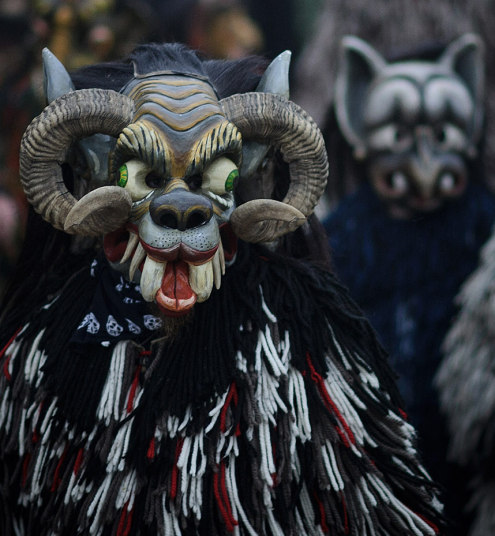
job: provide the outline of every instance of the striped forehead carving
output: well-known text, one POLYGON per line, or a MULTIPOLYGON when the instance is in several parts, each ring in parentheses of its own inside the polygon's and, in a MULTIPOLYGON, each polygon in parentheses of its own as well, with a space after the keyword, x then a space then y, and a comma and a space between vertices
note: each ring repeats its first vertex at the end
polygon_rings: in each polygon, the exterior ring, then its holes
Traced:
MULTIPOLYGON (((227 120, 221 109, 216 95, 211 85, 202 80, 188 76, 171 74, 158 77, 147 78, 137 82, 129 93, 135 104, 135 114, 132 122, 122 133, 117 143, 116 154, 136 157, 145 162, 152 168, 168 177, 180 177, 199 172, 211 156, 225 152, 240 153, 241 138, 237 128, 227 120)), ((117 156, 116 160, 123 160, 117 156)))

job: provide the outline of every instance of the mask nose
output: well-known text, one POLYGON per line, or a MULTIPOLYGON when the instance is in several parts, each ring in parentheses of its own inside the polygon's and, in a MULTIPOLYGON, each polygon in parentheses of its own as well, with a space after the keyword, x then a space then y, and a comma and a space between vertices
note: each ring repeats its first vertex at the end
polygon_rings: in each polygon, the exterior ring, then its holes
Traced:
POLYGON ((176 188, 168 193, 161 195, 153 200, 150 205, 150 215, 154 223, 162 227, 182 231, 193 229, 201 226, 209 222, 213 215, 213 208, 211 202, 205 198, 181 188, 176 188))
POLYGON ((434 148, 433 136, 431 131, 427 128, 421 127, 416 128, 416 143, 417 153, 411 160, 410 169, 410 173, 418 189, 423 197, 430 198, 434 195, 436 184, 443 165, 443 160, 442 155, 437 154, 434 148))

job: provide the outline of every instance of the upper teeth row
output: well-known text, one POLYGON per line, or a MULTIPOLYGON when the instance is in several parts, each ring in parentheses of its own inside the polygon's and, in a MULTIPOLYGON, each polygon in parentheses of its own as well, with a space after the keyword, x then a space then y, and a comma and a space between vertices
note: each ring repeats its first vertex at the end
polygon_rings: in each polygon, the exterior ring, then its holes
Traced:
MULTIPOLYGON (((138 268, 144 260, 140 281, 140 287, 143 298, 148 302, 152 302, 161 286, 167 263, 165 262, 158 262, 147 255, 136 234, 130 233, 128 244, 121 263, 126 262, 130 257, 135 247, 129 269, 129 279, 132 281, 138 268)), ((223 248, 220 242, 214 257, 205 263, 197 266, 189 263, 189 283, 192 289, 196 294, 198 303, 206 300, 210 295, 214 284, 217 289, 220 289, 222 275, 225 275, 225 264, 223 248)))

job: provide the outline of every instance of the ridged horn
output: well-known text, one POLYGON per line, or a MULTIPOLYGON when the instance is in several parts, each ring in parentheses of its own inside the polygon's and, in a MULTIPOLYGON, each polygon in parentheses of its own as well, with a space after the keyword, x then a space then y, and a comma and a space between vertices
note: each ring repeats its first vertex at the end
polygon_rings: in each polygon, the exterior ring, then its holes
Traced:
MULTIPOLYGON (((64 230, 67 215, 79 203, 87 205, 83 198, 77 201, 67 189, 63 181, 61 165, 66 159, 67 152, 73 143, 79 139, 98 133, 107 134, 116 137, 131 122, 134 111, 133 101, 128 97, 114 91, 93 88, 74 91, 61 96, 50 104, 31 122, 23 136, 20 149, 20 169, 21 181, 27 198, 37 212, 57 229, 64 230)), ((67 232, 81 234, 89 236, 102 234, 118 228, 125 220, 130 209, 131 201, 130 196, 110 195, 107 187, 101 192, 106 202, 107 211, 103 209, 104 202, 97 203, 97 210, 93 212, 86 210, 83 220, 71 225, 67 232), (117 199, 128 204, 127 210, 120 207, 113 211, 117 199)), ((98 189, 92 192, 92 197, 97 196, 98 189)))
POLYGON ((284 212, 278 201, 266 200, 260 204, 257 200, 249 201, 234 211, 230 220, 235 233, 244 240, 250 242, 260 242, 271 241, 297 228, 313 211, 325 188, 328 174, 328 161, 323 137, 317 125, 305 111, 293 102, 277 95, 266 93, 247 93, 233 95, 222 100, 221 105, 228 119, 236 125, 245 139, 268 142, 281 150, 284 160, 289 164, 290 180, 289 190, 282 202, 288 206, 284 212))

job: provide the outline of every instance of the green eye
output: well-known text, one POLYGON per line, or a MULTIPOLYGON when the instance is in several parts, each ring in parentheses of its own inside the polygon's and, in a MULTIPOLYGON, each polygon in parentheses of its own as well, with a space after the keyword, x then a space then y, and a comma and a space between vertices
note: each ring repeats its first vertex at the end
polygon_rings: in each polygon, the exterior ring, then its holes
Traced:
POLYGON ((203 172, 202 183, 202 189, 207 190, 217 195, 222 195, 233 191, 236 181, 239 176, 239 172, 237 167, 233 161, 226 157, 220 156, 210 163, 203 172))
POLYGON ((237 178, 239 177, 239 173, 238 169, 233 169, 228 176, 225 183, 225 191, 228 192, 232 191, 237 178))
POLYGON ((119 169, 120 176, 117 185, 123 188, 127 185, 128 179, 128 169, 126 165, 124 163, 119 169))
POLYGON ((153 172, 147 164, 137 159, 131 159, 124 163, 119 169, 119 179, 117 183, 119 187, 125 188, 130 195, 133 201, 140 201, 152 191, 154 187, 147 184, 147 179, 153 172))

